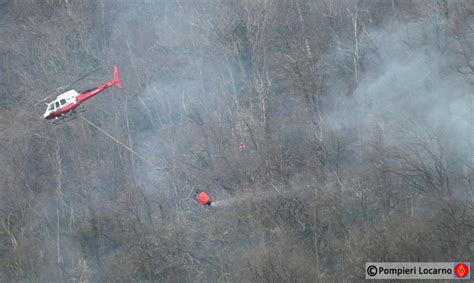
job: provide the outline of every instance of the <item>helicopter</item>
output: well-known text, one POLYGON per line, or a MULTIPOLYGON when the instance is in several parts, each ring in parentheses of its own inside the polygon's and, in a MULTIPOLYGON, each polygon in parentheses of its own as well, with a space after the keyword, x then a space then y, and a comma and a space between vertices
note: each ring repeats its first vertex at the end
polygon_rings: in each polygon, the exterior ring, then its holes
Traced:
MULTIPOLYGON (((113 74, 113 79, 99 86, 80 93, 73 89, 65 92, 57 96, 54 100, 47 104, 46 112, 42 115, 44 119, 49 120, 55 119, 57 121, 61 121, 65 119, 69 116, 74 116, 75 112, 74 110, 84 102, 92 97, 105 90, 113 86, 114 86, 120 89, 123 88, 121 80, 118 73, 118 67, 114 65, 113 74)), ((95 72, 94 71, 85 76, 79 79, 79 80, 84 78, 89 75, 95 72)), ((43 102, 49 98, 48 96, 39 103, 43 102)), ((73 120, 76 117, 72 117, 73 120)), ((77 82, 78 80, 74 81, 77 82)))

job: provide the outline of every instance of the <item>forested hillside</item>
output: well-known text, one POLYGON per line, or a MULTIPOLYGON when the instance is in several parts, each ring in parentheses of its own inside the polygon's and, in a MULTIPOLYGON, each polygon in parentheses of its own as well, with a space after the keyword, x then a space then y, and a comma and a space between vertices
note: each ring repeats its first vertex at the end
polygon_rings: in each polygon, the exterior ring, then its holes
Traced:
POLYGON ((366 261, 446 262, 468 261, 474 253, 474 75, 474 6, 470 1, 254 0, 43 0, 2 0, 0 6, 0 282, 347 282, 364 279, 366 261), (101 69, 71 87, 81 92, 111 79, 113 66, 118 65, 124 89, 110 89, 83 103, 81 115, 159 167, 159 171, 80 118, 56 126, 42 118, 46 105, 34 105, 53 92, 97 68, 101 69), (195 190, 207 191, 214 203, 206 210, 192 198, 195 190))

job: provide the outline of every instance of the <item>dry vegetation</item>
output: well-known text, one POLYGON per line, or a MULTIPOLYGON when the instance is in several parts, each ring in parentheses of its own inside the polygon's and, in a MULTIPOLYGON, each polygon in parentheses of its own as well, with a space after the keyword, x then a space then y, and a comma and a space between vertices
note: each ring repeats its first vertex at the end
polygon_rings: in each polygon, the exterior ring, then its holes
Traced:
POLYGON ((52 0, 44 1, 14 0, 0 2, 0 161, 0 282, 301 282, 357 280, 364 278, 365 261, 465 261, 474 253, 473 82, 474 60, 474 7, 466 1, 425 1, 235 0, 172 1, 52 0), (80 91, 109 79, 113 64, 119 65, 125 88, 101 94, 85 104, 85 116, 166 170, 156 171, 79 119, 55 127, 40 118, 42 107, 32 109, 32 105, 61 86, 100 66, 104 69, 73 87, 80 91), (215 207, 205 211, 189 197, 194 189, 206 190, 216 201, 215 207), (239 143, 244 142, 247 148, 240 153, 239 143))

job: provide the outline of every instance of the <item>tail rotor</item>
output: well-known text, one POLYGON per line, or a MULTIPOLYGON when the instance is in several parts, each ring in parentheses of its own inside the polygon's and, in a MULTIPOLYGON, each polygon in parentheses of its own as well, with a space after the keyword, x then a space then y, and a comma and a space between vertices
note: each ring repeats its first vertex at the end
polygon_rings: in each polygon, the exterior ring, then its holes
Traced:
POLYGON ((116 66, 114 66, 113 79, 112 81, 117 88, 123 88, 123 86, 120 78, 118 72, 118 67, 116 66))

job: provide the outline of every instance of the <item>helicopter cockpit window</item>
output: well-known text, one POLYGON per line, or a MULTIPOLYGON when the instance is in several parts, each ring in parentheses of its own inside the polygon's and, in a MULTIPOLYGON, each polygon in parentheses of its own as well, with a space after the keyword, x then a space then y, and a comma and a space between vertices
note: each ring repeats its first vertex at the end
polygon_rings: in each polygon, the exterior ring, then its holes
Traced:
POLYGON ((47 108, 47 111, 52 111, 54 108, 54 103, 50 103, 47 108))
POLYGON ((60 101, 61 105, 63 105, 67 102, 65 101, 67 100, 63 99, 61 100, 60 101))
POLYGON ((59 102, 55 102, 55 108, 59 108, 60 105, 59 102))

